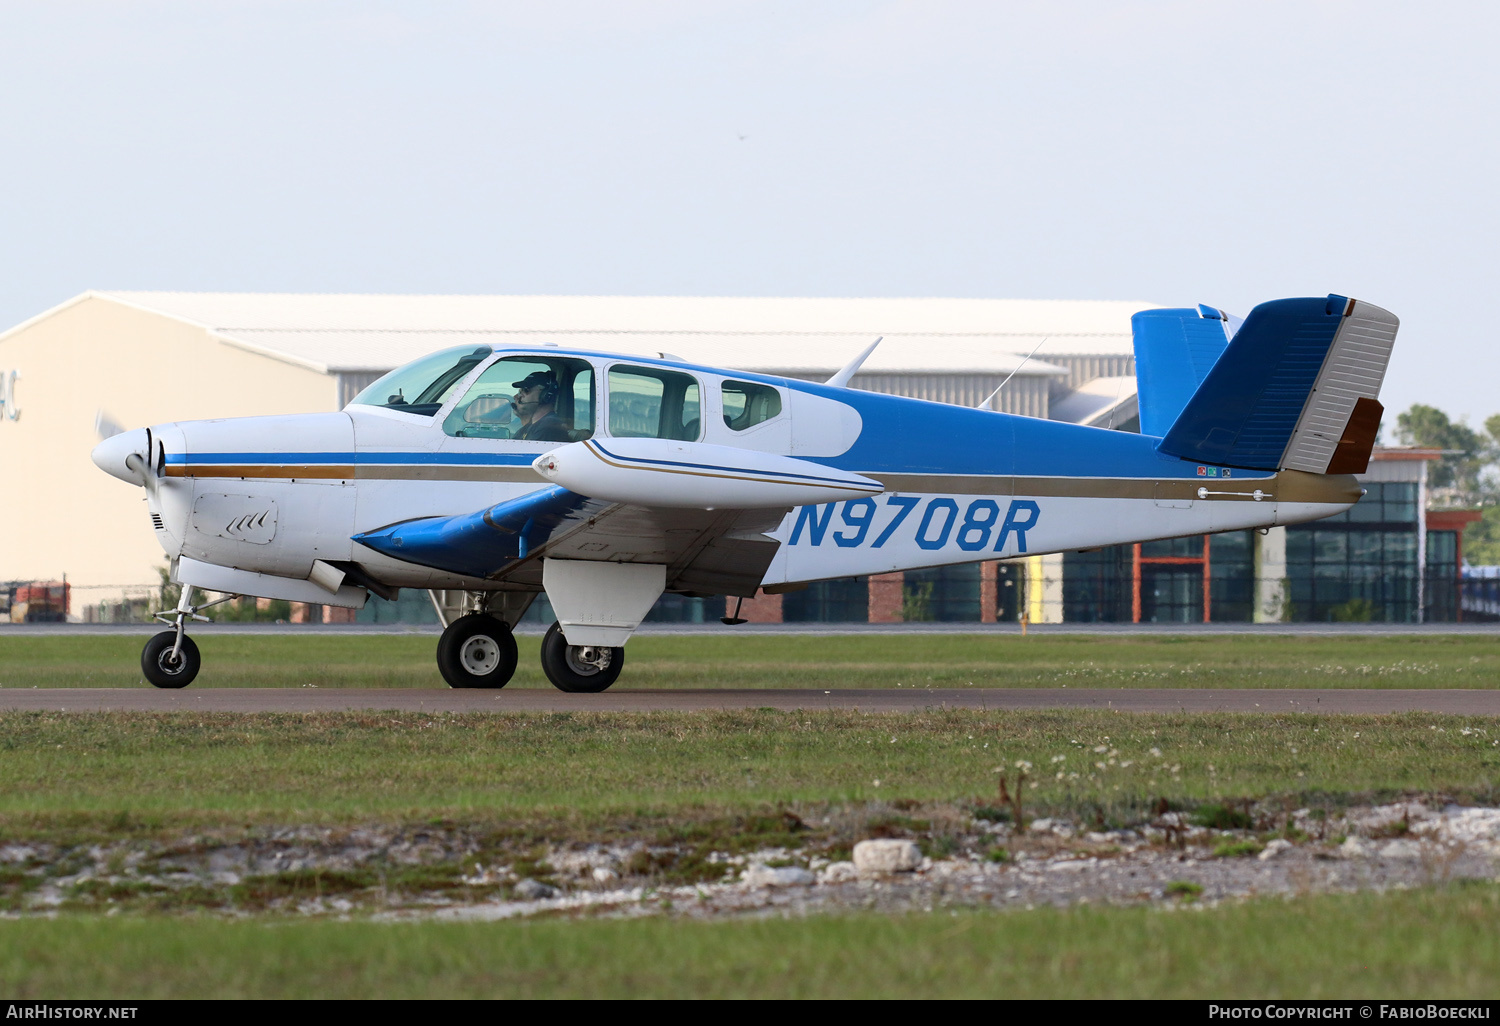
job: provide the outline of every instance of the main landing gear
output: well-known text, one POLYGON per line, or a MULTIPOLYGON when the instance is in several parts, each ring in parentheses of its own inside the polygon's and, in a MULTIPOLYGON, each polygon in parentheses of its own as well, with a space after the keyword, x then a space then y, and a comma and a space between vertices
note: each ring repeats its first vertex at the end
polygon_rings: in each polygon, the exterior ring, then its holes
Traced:
POLYGON ((549 679, 559 690, 572 693, 598 693, 607 689, 618 679, 624 664, 624 647, 578 646, 568 644, 559 623, 554 622, 543 639, 541 650, 542 668, 549 679))
POLYGON ((209 617, 201 615, 198 611, 240 596, 231 595, 199 606, 193 606, 190 601, 192 588, 183 584, 178 605, 173 611, 154 613, 155 619, 173 625, 173 629, 161 632, 149 639, 143 650, 141 660, 142 671, 148 682, 159 688, 178 689, 185 687, 194 680, 201 666, 201 658, 196 644, 185 632, 186 621, 190 619, 202 622, 211 622, 209 617))
MULTIPOLYGON (((506 621, 485 613, 472 612, 457 618, 445 629, 438 642, 437 661, 441 674, 451 687, 493 689, 503 688, 515 673, 518 663, 517 643, 506 621)), ((623 647, 569 645, 558 624, 554 623, 545 636, 541 648, 541 663, 547 678, 560 690, 571 693, 597 693, 606 690, 618 679, 624 663, 623 647)))
MULTIPOLYGON (((453 688, 500 689, 512 679, 518 665, 517 643, 511 630, 532 603, 537 593, 497 591, 491 592, 432 591, 430 595, 441 620, 446 624, 437 646, 437 663, 444 680, 453 688)), ((554 622, 543 640, 540 653, 543 672, 557 689, 571 693, 597 693, 606 690, 619 678, 624 662, 623 647, 569 645, 559 623, 554 622)))
POLYGON ((505 686, 513 676, 518 664, 517 644, 509 626, 505 621, 483 612, 473 612, 459 617, 447 626, 438 641, 437 662, 443 677, 452 688, 482 688, 497 689, 505 686))

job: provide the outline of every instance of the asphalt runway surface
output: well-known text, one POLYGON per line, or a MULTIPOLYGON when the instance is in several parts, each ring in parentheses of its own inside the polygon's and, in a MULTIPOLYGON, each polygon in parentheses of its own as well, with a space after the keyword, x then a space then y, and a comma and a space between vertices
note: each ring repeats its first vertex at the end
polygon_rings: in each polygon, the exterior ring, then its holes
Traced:
POLYGON ((1139 713, 1204 712, 1354 714, 1417 712, 1500 717, 1500 690, 1208 689, 965 689, 947 688, 799 690, 617 690, 595 695, 574 695, 548 689, 484 690, 421 689, 213 688, 170 690, 144 688, 58 688, 0 689, 0 711, 47 711, 77 713, 109 711, 278 713, 392 710, 407 712, 549 712, 572 711, 635 712, 769 709, 781 711, 829 710, 889 713, 944 709, 1009 710, 1046 709, 1102 709, 1139 713))
MULTIPOLYGON (((1035 635, 1197 637, 1245 635, 1276 636, 1412 636, 1459 635, 1500 637, 1500 621, 1424 624, 1357 623, 1137 623, 1095 623, 1031 624, 1028 631, 1035 635)), ((737 636, 956 635, 1020 636, 1023 632, 1019 623, 936 622, 883 624, 852 623, 761 623, 727 626, 710 621, 705 623, 644 623, 633 636, 737 636)), ((212 623, 192 625, 190 634, 206 634, 335 636, 368 635, 440 635, 441 626, 433 624, 345 624, 212 623)), ((162 624, 0 623, 0 637, 138 635, 144 638, 166 629, 162 624)), ((521 636, 542 636, 550 624, 523 621, 514 632, 521 636)))

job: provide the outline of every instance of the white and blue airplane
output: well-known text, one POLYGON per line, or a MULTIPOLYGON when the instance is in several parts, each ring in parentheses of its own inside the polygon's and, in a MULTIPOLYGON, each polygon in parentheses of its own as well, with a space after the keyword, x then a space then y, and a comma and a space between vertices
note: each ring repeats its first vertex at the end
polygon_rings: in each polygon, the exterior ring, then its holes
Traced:
POLYGON ((846 386, 873 345, 825 384, 557 346, 455 348, 431 354, 381 377, 340 412, 171 423, 115 434, 93 450, 98 467, 146 490, 151 519, 183 598, 142 652, 143 673, 156 687, 183 687, 195 679, 201 658, 185 627, 206 617, 190 601, 195 590, 354 607, 409 587, 465 596, 437 643, 437 666, 453 688, 503 688, 518 665, 512 628, 542 590, 558 616, 541 645, 543 671, 564 692, 602 692, 619 677, 627 641, 661 594, 747 596, 827 579, 1304 522, 1344 511, 1364 494, 1353 475, 1365 471, 1382 415, 1378 396, 1399 321, 1374 305, 1330 296, 1265 302, 1241 321, 1212 308, 1147 310, 1133 317, 1141 433, 1119 432, 855 390, 846 386))

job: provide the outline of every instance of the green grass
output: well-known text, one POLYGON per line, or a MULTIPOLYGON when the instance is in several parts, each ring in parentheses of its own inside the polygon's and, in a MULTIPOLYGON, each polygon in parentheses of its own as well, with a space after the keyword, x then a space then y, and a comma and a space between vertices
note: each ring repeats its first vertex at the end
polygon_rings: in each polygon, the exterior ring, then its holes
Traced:
MULTIPOLYGON (((722 637, 637 637, 628 644, 626 669, 617 688, 1075 687, 1350 688, 1500 688, 1500 637, 1272 636, 1178 637, 919 635, 735 636, 728 629, 722 637)), ((205 667, 194 687, 444 687, 435 665, 434 635, 267 636, 198 634, 205 667)), ((138 658, 145 636, 0 636, 0 687, 142 687, 138 658)), ((510 687, 549 687, 538 665, 539 638, 521 637, 519 670, 510 687)))
POLYGON ((1244 903, 1214 908, 1090 908, 1007 912, 693 922, 676 919, 472 924, 116 918, 0 921, 0 991, 13 1001, 52 998, 403 998, 566 997, 955 998, 959 997, 1488 999, 1500 984, 1500 894, 1492 883, 1431 890, 1244 903))
POLYGON ((1264 845, 1254 839, 1224 842, 1216 846, 1214 850, 1214 856, 1222 858, 1232 858, 1247 857, 1257 855, 1264 850, 1264 845))
POLYGON ((1491 719, 1415 715, 1335 717, 1288 714, 1124 714, 1093 710, 989 711, 933 710, 909 714, 747 712, 426 715, 407 713, 247 714, 7 713, 0 717, 0 836, 65 824, 418 821, 440 818, 473 821, 613 822, 639 815, 674 820, 802 803, 964 802, 996 809, 997 768, 1025 760, 1033 765, 1025 796, 1027 816, 1051 807, 1108 818, 1132 815, 1160 798, 1240 816, 1236 802, 1245 797, 1437 792, 1491 798, 1500 775, 1500 730, 1491 719))

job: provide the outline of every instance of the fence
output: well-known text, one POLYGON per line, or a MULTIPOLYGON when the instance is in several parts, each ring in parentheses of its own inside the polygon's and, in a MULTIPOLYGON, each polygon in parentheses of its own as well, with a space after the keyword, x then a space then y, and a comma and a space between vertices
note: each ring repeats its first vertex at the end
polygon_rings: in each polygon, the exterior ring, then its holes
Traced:
POLYGON ((1465 566, 1462 572, 1462 610, 1465 619, 1500 620, 1500 566, 1465 566))

